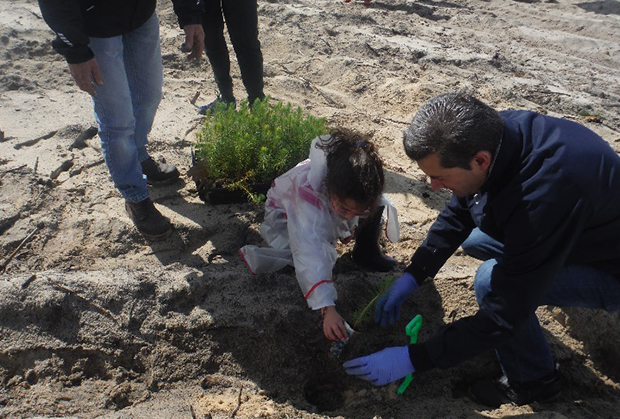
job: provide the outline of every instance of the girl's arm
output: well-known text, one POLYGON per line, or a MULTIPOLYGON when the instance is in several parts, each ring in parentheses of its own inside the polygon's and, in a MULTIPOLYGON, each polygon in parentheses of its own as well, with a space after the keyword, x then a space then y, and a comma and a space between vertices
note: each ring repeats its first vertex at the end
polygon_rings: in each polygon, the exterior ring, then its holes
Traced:
POLYGON ((332 271, 337 259, 337 252, 332 243, 337 237, 331 216, 323 201, 306 188, 302 192, 303 186, 294 186, 285 194, 281 194, 281 200, 287 216, 287 230, 297 278, 305 298, 310 308, 314 310, 329 306, 334 306, 337 296, 332 279, 332 271))

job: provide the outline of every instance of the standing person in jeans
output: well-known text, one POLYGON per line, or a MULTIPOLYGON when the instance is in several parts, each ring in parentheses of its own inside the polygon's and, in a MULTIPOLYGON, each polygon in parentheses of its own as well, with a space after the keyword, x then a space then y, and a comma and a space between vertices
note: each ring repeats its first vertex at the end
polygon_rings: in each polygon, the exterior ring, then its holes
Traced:
POLYGON ((199 114, 206 114, 211 112, 217 103, 223 102, 234 107, 236 103, 230 71, 230 57, 223 31, 225 21, 238 62, 243 83, 248 95, 248 100, 250 104, 265 97, 263 90, 263 58, 258 37, 257 0, 204 0, 205 10, 202 21, 205 34, 205 51, 211 65, 219 92, 218 97, 212 102, 199 108, 199 114))
MULTIPOLYGON (((104 157, 114 183, 126 202, 126 211, 138 229, 146 239, 157 240, 170 236, 172 225, 156 208, 150 198, 147 184, 154 185, 169 183, 180 177, 176 167, 152 159, 146 149, 147 141, 162 94, 163 72, 158 19, 155 12, 156 0, 111 0, 104 2, 92 0, 39 0, 41 11, 46 22, 57 35, 52 43, 55 50, 66 58, 72 76, 79 88, 92 95, 95 116, 104 157)), ((190 53, 190 58, 197 59, 202 55, 204 34, 201 24, 203 6, 201 0, 174 0, 174 9, 186 36, 183 48, 190 53)))
POLYGON ((423 105, 404 134, 404 146, 407 154, 429 176, 432 189, 446 188, 453 192, 452 198, 431 227, 423 244, 417 249, 404 273, 378 301, 375 320, 383 325, 398 321, 401 306, 427 278, 432 278, 461 244, 469 255, 485 260, 475 274, 474 289, 479 307, 477 314, 454 321, 422 344, 391 348, 345 363, 348 372, 381 386, 415 371, 452 367, 489 349, 495 349, 504 376, 474 383, 468 393, 473 400, 494 408, 504 403, 526 404, 550 398, 561 392, 562 380, 535 312, 540 305, 595 308, 614 312, 620 308, 620 157, 600 136, 575 122, 527 111, 496 111, 473 97, 462 94, 449 94, 436 97, 423 105))

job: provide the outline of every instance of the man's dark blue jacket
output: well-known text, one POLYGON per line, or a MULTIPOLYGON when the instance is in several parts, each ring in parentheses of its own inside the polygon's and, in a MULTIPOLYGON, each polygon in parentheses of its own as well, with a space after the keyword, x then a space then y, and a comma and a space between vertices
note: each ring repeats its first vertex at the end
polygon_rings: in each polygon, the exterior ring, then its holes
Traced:
POLYGON ((586 264, 617 275, 620 282, 620 157, 604 140, 587 128, 574 122, 526 111, 505 111, 500 114, 505 123, 503 137, 487 180, 478 194, 461 198, 453 197, 431 228, 425 241, 412 257, 412 261, 406 270, 419 282, 433 277, 475 227, 504 244, 504 254, 492 271, 490 292, 475 315, 455 321, 425 343, 408 347, 416 371, 423 371, 434 367, 449 368, 488 349, 494 348, 511 339, 538 307, 556 275, 564 264, 586 264))

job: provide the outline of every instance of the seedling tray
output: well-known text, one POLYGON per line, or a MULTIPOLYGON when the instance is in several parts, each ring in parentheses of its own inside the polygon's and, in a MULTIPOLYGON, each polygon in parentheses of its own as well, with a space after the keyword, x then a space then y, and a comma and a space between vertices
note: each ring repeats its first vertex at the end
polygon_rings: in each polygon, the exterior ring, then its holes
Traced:
MULTIPOLYGON (((249 199, 245 191, 238 189, 231 190, 231 189, 219 187, 221 188, 212 188, 210 189, 202 188, 198 190, 198 195, 204 202, 212 204, 229 204, 249 202, 249 199)), ((266 195, 272 183, 258 183, 249 185, 250 191, 254 194, 261 194, 266 195)))

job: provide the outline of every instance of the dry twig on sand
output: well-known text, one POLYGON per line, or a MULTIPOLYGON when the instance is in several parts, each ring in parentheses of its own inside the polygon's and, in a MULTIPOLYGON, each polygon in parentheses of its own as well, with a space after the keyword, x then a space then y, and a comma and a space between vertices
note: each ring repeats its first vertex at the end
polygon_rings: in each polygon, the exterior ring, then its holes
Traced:
POLYGON ((0 273, 4 272, 6 268, 11 261, 19 251, 24 245, 27 242, 31 239, 34 234, 38 231, 39 227, 37 226, 32 232, 28 234, 17 247, 9 256, 0 266, 0 273))
POLYGON ((184 140, 190 133, 200 126, 203 122, 203 118, 198 118, 193 121, 188 129, 186 129, 182 135, 182 139, 184 140))
POLYGON ((233 418, 234 419, 241 405, 241 400, 243 387, 241 386, 239 389, 238 401, 237 405, 231 414, 231 418, 233 418))
POLYGON ((195 104, 201 93, 199 92, 201 91, 196 91, 193 96, 189 100, 191 104, 195 106, 195 104))
POLYGON ((46 277, 47 281, 55 288, 61 291, 63 291, 87 303, 101 313, 105 315, 111 319, 117 326, 121 326, 119 322, 111 312, 100 305, 82 296, 75 291, 63 285, 57 283, 48 277, 46 277))
POLYGON ((87 147, 86 140, 93 138, 98 132, 98 128, 94 126, 90 126, 79 134, 72 144, 69 147, 69 151, 75 148, 82 149, 87 147))
POLYGON ((58 178, 62 172, 67 171, 73 167, 74 163, 72 159, 71 160, 67 160, 65 161, 56 169, 50 174, 50 179, 54 180, 58 178))

